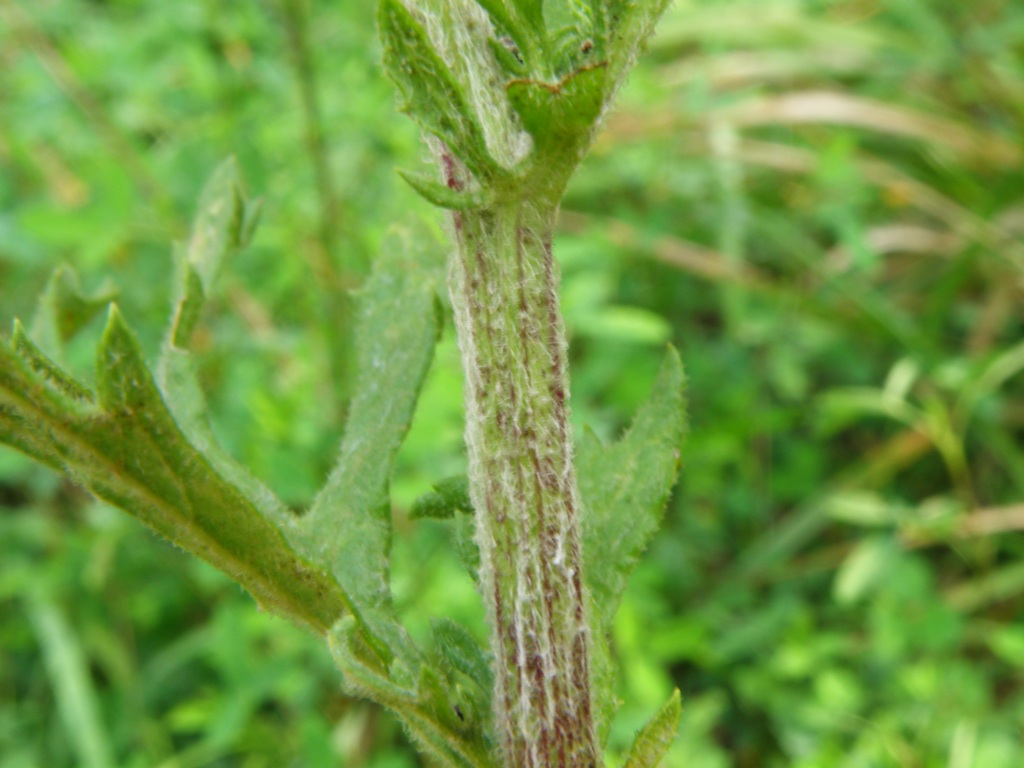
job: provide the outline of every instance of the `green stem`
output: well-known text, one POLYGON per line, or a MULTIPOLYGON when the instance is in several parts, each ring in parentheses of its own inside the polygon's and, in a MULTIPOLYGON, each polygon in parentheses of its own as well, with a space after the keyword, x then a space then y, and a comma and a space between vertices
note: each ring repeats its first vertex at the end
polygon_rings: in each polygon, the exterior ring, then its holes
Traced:
MULTIPOLYGON (((481 586, 489 610, 496 675, 494 707, 506 765, 518 768, 585 767, 599 764, 591 704, 587 605, 582 568, 579 497, 573 463, 566 363, 566 343, 558 302, 558 273, 550 245, 558 206, 520 199, 491 209, 453 214, 456 251, 451 264, 450 286, 467 384, 467 440, 470 463, 470 488, 477 514, 477 538, 481 553, 481 586)), ((449 186, 461 183, 449 174, 449 186)))

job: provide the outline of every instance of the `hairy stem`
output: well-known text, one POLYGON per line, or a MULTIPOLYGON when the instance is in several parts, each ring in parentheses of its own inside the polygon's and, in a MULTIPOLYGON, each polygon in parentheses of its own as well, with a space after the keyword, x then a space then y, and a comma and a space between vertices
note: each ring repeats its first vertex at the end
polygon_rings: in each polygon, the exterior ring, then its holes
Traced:
POLYGON ((580 538, 580 507, 573 462, 566 365, 566 343, 558 302, 558 269, 552 258, 551 237, 558 206, 520 200, 486 210, 454 213, 455 254, 451 265, 450 286, 467 384, 467 440, 470 464, 470 489, 477 515, 477 538, 481 553, 481 585, 490 615, 496 675, 494 707, 506 765, 519 768, 586 767, 598 765, 598 754, 591 705, 586 606, 580 538))

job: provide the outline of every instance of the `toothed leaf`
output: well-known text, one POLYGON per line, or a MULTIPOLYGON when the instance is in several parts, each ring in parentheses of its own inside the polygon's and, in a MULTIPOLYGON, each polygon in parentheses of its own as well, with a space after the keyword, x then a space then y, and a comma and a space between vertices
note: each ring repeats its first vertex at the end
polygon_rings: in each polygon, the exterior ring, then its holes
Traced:
POLYGON ((666 502, 678 472, 680 449, 685 433, 684 373, 678 354, 670 347, 655 382, 651 400, 640 409, 627 433, 616 443, 605 447, 593 433, 587 434, 578 450, 577 467, 581 495, 584 505, 584 555, 592 604, 591 620, 593 648, 592 668, 594 677, 608 684, 595 686, 598 695, 595 712, 599 733, 604 735, 616 706, 611 691, 614 675, 607 635, 630 574, 660 524, 666 502))
POLYGON ((369 282, 357 295, 359 314, 355 333, 358 369, 351 411, 336 467, 302 523, 308 544, 321 552, 321 560, 358 605, 359 614, 383 641, 406 643, 397 633, 389 586, 389 561, 391 537, 391 510, 388 490, 392 464, 411 421, 419 391, 431 360, 441 323, 435 293, 441 275, 432 254, 426 254, 406 235, 393 237, 385 246, 369 282))
POLYGON ((577 466, 581 493, 586 511, 584 530, 584 548, 588 569, 589 587, 600 609, 598 616, 602 628, 609 628, 630 573, 658 527, 680 464, 680 449, 685 433, 685 379, 678 353, 670 348, 656 378, 651 400, 640 409, 627 433, 613 445, 605 446, 591 432, 579 447, 577 466))
POLYGON ((6 344, 0 344, 0 440, 67 474, 93 493, 130 513, 179 546, 206 559, 236 579, 264 605, 318 631, 324 631, 345 611, 346 597, 326 574, 294 553, 280 530, 263 516, 258 506, 216 472, 201 452, 189 444, 172 417, 143 360, 139 346, 117 309, 112 307, 98 355, 98 407, 80 403, 72 408, 62 388, 53 386, 53 371, 37 372, 24 356, 16 353, 6 344))

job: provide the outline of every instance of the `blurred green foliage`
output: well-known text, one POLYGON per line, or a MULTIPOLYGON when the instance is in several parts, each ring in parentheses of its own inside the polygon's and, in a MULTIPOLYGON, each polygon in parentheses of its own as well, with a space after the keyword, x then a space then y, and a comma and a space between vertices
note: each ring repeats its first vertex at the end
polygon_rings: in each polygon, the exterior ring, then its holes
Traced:
MULTIPOLYGON (((1024 126, 1024 6, 1011 0, 679 0, 565 201, 560 242, 577 424, 612 438, 646 398, 667 340, 679 346, 688 371, 692 428, 664 530, 639 567, 614 626, 624 700, 611 742, 620 751, 676 685, 683 693, 683 730, 665 765, 692 768, 1016 767, 1024 762, 1024 126)), ((392 172, 423 153, 379 68, 372 3, 218 0, 0 0, 0 323, 33 316, 36 297, 59 264, 72 264, 87 292, 115 283, 121 307, 152 355, 166 316, 172 240, 181 239, 200 186, 221 157, 234 152, 266 209, 254 244, 231 262, 196 344, 216 429, 228 449, 296 507, 306 506, 333 461, 340 415, 332 397, 331 282, 357 283, 392 222, 438 219, 392 172)), ((171 549, 133 522, 9 451, 0 452, 0 768, 135 766, 416 766, 418 761, 388 716, 339 696, 331 662, 318 641, 263 614, 227 578, 171 549)), ((439 480, 463 472, 459 355, 447 328, 396 474, 395 592, 414 635, 426 638, 433 618, 449 616, 485 635, 472 580, 461 568, 446 521, 408 519, 413 502, 439 480)), ((88 378, 100 321, 92 321, 67 350, 70 368, 88 378)))

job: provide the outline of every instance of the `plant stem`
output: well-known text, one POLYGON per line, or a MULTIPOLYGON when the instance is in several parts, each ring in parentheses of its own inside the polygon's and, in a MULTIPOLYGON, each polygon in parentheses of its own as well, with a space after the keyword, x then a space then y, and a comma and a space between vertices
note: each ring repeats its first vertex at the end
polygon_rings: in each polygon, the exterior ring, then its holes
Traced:
MULTIPOLYGON (((451 265, 450 287, 466 378, 467 438, 470 466, 470 489, 477 515, 477 539, 481 553, 481 587, 489 609, 496 676, 494 708, 506 765, 518 768, 588 767, 598 765, 598 751, 592 717, 588 650, 587 599, 583 582, 579 499, 573 462, 566 362, 566 342, 558 302, 559 275, 550 246, 558 205, 521 198, 486 209, 452 214, 456 249, 451 265)), ((461 183, 449 174, 449 186, 461 183)))

